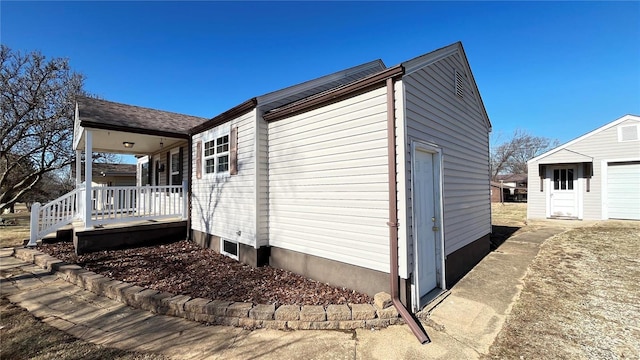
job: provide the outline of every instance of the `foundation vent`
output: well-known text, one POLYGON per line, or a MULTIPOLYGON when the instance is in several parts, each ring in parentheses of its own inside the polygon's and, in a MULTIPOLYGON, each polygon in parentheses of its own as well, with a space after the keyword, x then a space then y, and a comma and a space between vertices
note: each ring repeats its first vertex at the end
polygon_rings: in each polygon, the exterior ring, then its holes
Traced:
POLYGON ((234 241, 227 239, 221 238, 221 242, 220 253, 236 260, 238 260, 238 243, 234 241))

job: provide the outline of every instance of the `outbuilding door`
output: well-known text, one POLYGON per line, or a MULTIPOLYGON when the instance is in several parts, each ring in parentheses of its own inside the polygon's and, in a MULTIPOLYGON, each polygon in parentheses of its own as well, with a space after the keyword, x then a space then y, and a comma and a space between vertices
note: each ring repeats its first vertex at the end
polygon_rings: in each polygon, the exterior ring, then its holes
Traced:
POLYGON ((577 168, 574 166, 562 166, 560 167, 554 167, 550 170, 552 173, 551 179, 552 179, 550 195, 550 217, 567 217, 578 218, 578 212, 577 177, 577 168))
POLYGON ((607 203, 608 218, 615 219, 627 219, 640 220, 640 162, 622 162, 620 163, 609 163, 607 171, 607 203))
POLYGON ((439 183, 434 166, 436 154, 415 149, 413 159, 413 208, 416 254, 415 258, 416 264, 416 300, 421 308, 426 301, 425 296, 438 286, 438 277, 439 259, 437 238, 438 228, 440 221, 436 218, 438 201, 436 187, 439 183))

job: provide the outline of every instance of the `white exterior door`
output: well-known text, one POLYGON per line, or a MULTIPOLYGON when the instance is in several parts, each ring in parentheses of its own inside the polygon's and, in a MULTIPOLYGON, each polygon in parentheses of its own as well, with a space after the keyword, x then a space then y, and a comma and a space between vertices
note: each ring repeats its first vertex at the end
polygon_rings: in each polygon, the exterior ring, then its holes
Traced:
POLYGON ((640 220, 640 163, 634 162, 632 163, 609 163, 607 171, 607 203, 608 218, 615 219, 627 219, 640 220))
POLYGON ((413 211, 416 241, 416 283, 419 305, 423 306, 421 299, 432 290, 437 287, 437 265, 436 234, 438 221, 435 217, 436 213, 435 189, 434 186, 437 182, 434 175, 434 154, 417 150, 414 154, 413 195, 414 195, 413 206, 413 211))
POLYGON ((550 207, 550 217, 578 217, 577 175, 577 168, 574 166, 564 166, 562 167, 555 167, 550 170, 552 172, 551 176, 550 207))

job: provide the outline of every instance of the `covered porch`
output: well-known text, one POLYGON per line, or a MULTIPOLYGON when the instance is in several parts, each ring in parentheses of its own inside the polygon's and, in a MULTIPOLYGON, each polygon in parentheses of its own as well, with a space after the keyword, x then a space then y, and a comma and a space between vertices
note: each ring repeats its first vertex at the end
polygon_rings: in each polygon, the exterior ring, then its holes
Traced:
MULTIPOLYGON (((72 227, 74 242, 81 238, 95 237, 99 233, 108 234, 113 238, 130 238, 131 227, 141 231, 162 228, 174 228, 167 223, 180 223, 184 225, 183 237, 186 233, 186 221, 188 217, 189 141, 188 129, 207 120, 206 119, 82 97, 77 100, 74 127, 73 147, 76 152, 75 171, 75 189, 61 197, 43 205, 37 203, 32 206, 30 246, 36 245, 37 240, 64 227, 72 227), (115 186, 97 183, 93 177, 93 153, 109 153, 133 155, 138 159, 135 186, 115 186)), ((146 232, 144 238, 149 238, 146 232)))

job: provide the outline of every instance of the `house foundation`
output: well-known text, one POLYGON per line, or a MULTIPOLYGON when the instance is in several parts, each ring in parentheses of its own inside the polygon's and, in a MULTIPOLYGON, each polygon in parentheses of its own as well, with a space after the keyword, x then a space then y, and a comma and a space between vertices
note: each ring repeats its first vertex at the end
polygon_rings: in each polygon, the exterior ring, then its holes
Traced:
POLYGON ((187 232, 187 221, 173 221, 155 222, 147 221, 141 224, 122 226, 115 226, 85 230, 74 227, 73 234, 73 239, 76 255, 80 255, 92 252, 138 246, 152 245, 177 241, 185 239, 187 232))
POLYGON ((445 261, 445 267, 446 287, 450 288, 465 275, 490 252, 490 234, 486 235, 447 255, 445 261))

